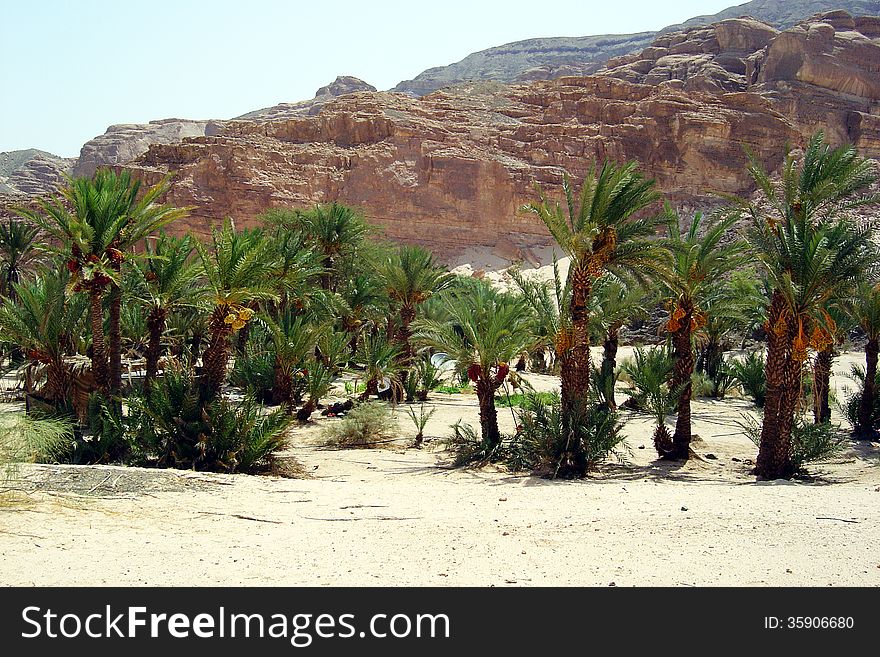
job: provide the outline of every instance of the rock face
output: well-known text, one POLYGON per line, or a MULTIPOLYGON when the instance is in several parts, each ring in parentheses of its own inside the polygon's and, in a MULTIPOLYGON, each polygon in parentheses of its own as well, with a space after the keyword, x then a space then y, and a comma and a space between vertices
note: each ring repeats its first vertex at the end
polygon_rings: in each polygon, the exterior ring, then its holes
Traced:
POLYGON ((875 156, 880 145, 880 120, 876 104, 880 97, 880 17, 853 17, 842 10, 819 15, 782 32, 751 19, 729 19, 711 26, 692 28, 682 32, 661 36, 642 52, 611 61, 600 73, 640 84, 673 86, 688 91, 718 94, 753 92, 765 98, 774 111, 796 118, 803 131, 811 132, 821 129, 836 143, 851 141, 875 156))
POLYGON ((317 90, 314 99, 292 103, 282 103, 272 107, 254 111, 236 118, 240 120, 251 120, 268 121, 300 116, 314 115, 319 113, 324 104, 337 97, 352 93, 369 91, 375 92, 376 88, 354 76, 339 76, 331 83, 317 90))
POLYGON ((186 137, 204 136, 213 122, 176 119, 165 119, 151 122, 147 124, 127 124, 110 126, 104 134, 89 141, 82 147, 80 156, 74 169, 74 176, 91 176, 99 166, 122 165, 132 161, 145 152, 153 144, 164 144, 177 142, 186 137))
POLYGON ((549 242, 544 226, 518 209, 535 198, 534 181, 558 196, 563 168, 579 183, 593 161, 636 159, 671 201, 685 208, 715 204, 713 193, 750 193, 744 146, 773 168, 779 164, 786 144, 801 145, 817 127, 824 127, 832 141, 854 143, 866 156, 880 157, 880 120, 876 107, 880 41, 876 19, 855 19, 839 13, 820 16, 783 32, 752 20, 738 19, 662 36, 636 56, 619 59, 601 74, 509 86, 491 82, 460 85, 419 98, 393 93, 363 92, 347 94, 326 102, 319 113, 272 120, 229 121, 212 134, 153 146, 133 165, 137 174, 152 182, 171 170, 176 172, 169 202, 196 207, 188 224, 178 227, 205 235, 213 224, 229 215, 245 226, 267 208, 337 200, 361 207, 389 238, 425 244, 449 261, 472 246, 530 259, 530 250, 549 242))
POLYGON ((64 181, 64 175, 71 173, 76 160, 71 158, 61 158, 49 153, 33 149, 0 153, 0 194, 15 195, 40 195, 54 192, 64 181))
POLYGON ((599 69, 608 58, 624 54, 646 46, 654 36, 654 31, 624 35, 606 35, 571 38, 552 38, 534 39, 511 43, 474 53, 454 64, 426 70, 413 79, 401 82, 395 87, 394 91, 420 96, 450 85, 473 81, 492 81, 511 82, 550 79, 567 75, 588 75, 599 69))
POLYGON ((511 43, 474 53, 454 64, 428 69, 412 79, 399 83, 394 90, 415 95, 423 95, 453 84, 470 81, 491 80, 506 82, 515 82, 554 78, 569 75, 588 75, 594 73, 609 59, 646 48, 657 35, 707 25, 731 18, 750 16, 779 29, 786 29, 816 13, 842 9, 854 15, 880 15, 880 0, 754 0, 746 3, 731 7, 716 14, 695 17, 681 24, 671 25, 659 31, 624 35, 610 35, 573 38, 555 38, 535 39, 511 43))

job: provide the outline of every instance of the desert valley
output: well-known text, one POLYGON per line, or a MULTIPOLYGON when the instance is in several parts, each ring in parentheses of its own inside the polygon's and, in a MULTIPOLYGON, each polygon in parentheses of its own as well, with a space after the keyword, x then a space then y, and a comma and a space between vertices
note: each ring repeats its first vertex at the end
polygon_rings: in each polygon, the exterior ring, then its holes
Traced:
POLYGON ((177 119, 111 126, 70 159, 34 149, 0 153, 0 584, 7 586, 865 586, 880 585, 880 395, 877 371, 880 312, 880 2, 756 1, 655 32, 523 41, 490 48, 382 91, 355 77, 340 75, 309 100, 289 101, 231 118, 177 119))

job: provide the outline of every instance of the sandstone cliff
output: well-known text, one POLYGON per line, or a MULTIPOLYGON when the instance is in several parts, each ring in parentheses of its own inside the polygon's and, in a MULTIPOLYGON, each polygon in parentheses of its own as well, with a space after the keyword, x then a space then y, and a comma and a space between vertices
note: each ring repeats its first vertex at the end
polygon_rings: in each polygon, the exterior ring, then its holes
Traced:
POLYGON ((633 57, 614 62, 603 74, 509 86, 491 82, 461 85, 418 98, 396 93, 358 92, 328 101, 319 113, 267 121, 230 121, 213 134, 152 147, 133 165, 137 173, 153 181, 168 171, 176 172, 170 202, 196 206, 188 227, 204 235, 212 224, 228 215, 245 225, 270 206, 298 206, 333 200, 361 206, 389 237, 428 245, 449 259, 472 246, 496 248, 514 257, 549 241, 544 227, 517 210, 534 197, 534 181, 557 193, 563 167, 579 179, 594 159, 637 159, 672 201, 688 207, 712 205, 714 193, 748 193, 752 187, 744 168, 746 146, 771 166, 779 163, 786 143, 800 144, 819 126, 835 141, 852 141, 868 156, 880 157, 877 81, 880 49, 876 19, 854 19, 843 13, 823 15, 784 32, 752 20, 736 20, 659 37, 651 47, 633 57))

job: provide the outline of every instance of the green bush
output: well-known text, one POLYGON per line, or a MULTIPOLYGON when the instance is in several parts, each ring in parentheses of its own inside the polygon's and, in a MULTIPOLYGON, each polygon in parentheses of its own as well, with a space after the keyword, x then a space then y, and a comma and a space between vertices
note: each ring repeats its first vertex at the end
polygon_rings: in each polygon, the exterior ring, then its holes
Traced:
POLYGON ((470 387, 467 385, 458 386, 454 385, 441 385, 436 387, 436 392, 447 394, 458 394, 470 391, 470 387))
POLYGON ((440 387, 442 383, 439 368, 434 365, 429 357, 426 355, 416 361, 414 370, 418 381, 418 388, 416 392, 416 398, 421 401, 426 401, 430 392, 440 387))
POLYGON ((382 402, 373 401, 358 404, 338 422, 329 423, 322 431, 322 437, 327 445, 346 448, 361 448, 389 442, 397 436, 397 425, 389 406, 382 402))
POLYGON ((618 413, 610 410, 594 396, 580 408, 574 409, 572 423, 568 426, 564 423, 560 397, 554 394, 550 402, 543 395, 533 394, 528 396, 520 416, 520 424, 508 450, 508 462, 513 468, 537 470, 553 477, 581 477, 613 454, 618 454, 617 449, 624 439, 618 413))
POLYGON ((275 359, 274 354, 265 352, 259 353, 248 348, 242 356, 236 358, 230 376, 230 384, 248 392, 258 401, 265 404, 272 404, 275 379, 275 359))
POLYGON ((418 415, 412 406, 407 407, 406 411, 413 423, 417 432, 414 438, 414 447, 421 447, 424 437, 424 430, 427 423, 434 414, 437 409, 432 407, 427 413, 424 404, 421 404, 418 415))
POLYGON ((751 397, 758 408, 763 408, 766 398, 766 379, 764 369, 764 356, 762 352, 749 352, 743 359, 731 359, 725 362, 724 366, 741 388, 743 393, 751 397))
MULTIPOLYGON (((853 365, 849 377, 852 380, 857 384, 857 389, 847 394, 843 402, 837 404, 838 408, 848 421, 853 429, 858 425, 858 418, 864 387, 866 373, 864 367, 860 365, 853 365)), ((880 395, 875 395, 874 404, 871 415, 871 427, 876 430, 880 430, 880 395)), ((880 375, 878 375, 875 386, 875 390, 880 390, 880 375)))
POLYGON ((496 405, 500 407, 505 407, 524 408, 531 403, 533 399, 538 399, 545 404, 551 404, 558 398, 558 394, 550 392, 533 392, 531 393, 516 393, 509 395, 501 395, 496 398, 496 405))
MULTIPOLYGON (((846 436, 840 431, 840 427, 827 422, 816 424, 801 415, 797 415, 792 426, 791 457, 795 472, 803 475, 806 464, 810 463, 826 461, 838 455, 846 445, 846 436)), ((760 446, 761 421, 751 416, 744 416, 740 424, 746 435, 756 446, 760 446)))
POLYGON ((715 389, 715 383, 707 374, 699 372, 695 372, 692 378, 692 397, 699 398, 711 397, 715 389))
POLYGON ((482 465, 492 462, 504 461, 507 457, 507 448, 510 442, 502 437, 502 441, 494 446, 483 440, 481 434, 468 424, 463 424, 460 420, 451 426, 453 432, 452 436, 444 441, 444 446, 454 454, 453 466, 458 467, 473 465, 482 465))
POLYGON ((73 463, 97 463, 120 462, 127 460, 136 449, 127 430, 129 426, 118 401, 107 398, 98 392, 94 392, 89 396, 85 430, 75 430, 75 441, 67 460, 73 463))
POLYGON ((630 399, 625 405, 636 410, 649 410, 652 414, 664 416, 675 411, 678 396, 670 393, 669 382, 673 374, 674 360, 668 348, 661 346, 649 348, 637 348, 632 357, 624 360, 621 365, 621 369, 629 386, 630 399))
POLYGON ((1 412, 0 417, 0 466, 4 467, 14 463, 31 462, 56 462, 66 459, 73 445, 73 425, 69 419, 58 417, 43 417, 14 412, 1 412))
POLYGON ((284 432, 291 420, 282 408, 267 414, 251 395, 236 403, 220 397, 204 407, 200 401, 198 380, 186 370, 169 368, 161 380, 154 381, 149 395, 133 400, 129 422, 132 439, 148 461, 154 461, 160 466, 224 472, 252 472, 271 466, 272 454, 284 445, 284 432))

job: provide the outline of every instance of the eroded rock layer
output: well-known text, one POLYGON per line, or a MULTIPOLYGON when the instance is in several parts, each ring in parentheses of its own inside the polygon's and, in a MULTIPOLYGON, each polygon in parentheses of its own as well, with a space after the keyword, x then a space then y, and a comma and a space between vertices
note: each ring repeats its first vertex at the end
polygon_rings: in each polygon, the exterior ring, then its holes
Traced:
POLYGON ((710 204, 716 193, 748 193, 752 187, 744 166, 746 147, 772 167, 780 162, 786 144, 801 144, 815 129, 823 128, 833 142, 853 142, 867 156, 880 157, 880 72, 880 22, 874 18, 855 18, 834 11, 782 32, 751 19, 734 19, 661 37, 639 54, 613 61, 601 74, 510 86, 494 83, 464 84, 417 98, 395 93, 359 92, 328 100, 319 113, 267 121, 227 121, 216 134, 151 147, 133 166, 151 181, 168 172, 176 172, 170 202, 195 206, 189 227, 202 234, 227 215, 246 225, 268 207, 299 206, 334 200, 361 206, 389 238, 427 244, 442 256, 453 256, 471 246, 527 249, 548 240, 543 226, 517 210, 535 197, 534 182, 557 194, 563 168, 578 182, 593 161, 636 159, 672 201, 689 206, 710 204))

